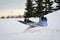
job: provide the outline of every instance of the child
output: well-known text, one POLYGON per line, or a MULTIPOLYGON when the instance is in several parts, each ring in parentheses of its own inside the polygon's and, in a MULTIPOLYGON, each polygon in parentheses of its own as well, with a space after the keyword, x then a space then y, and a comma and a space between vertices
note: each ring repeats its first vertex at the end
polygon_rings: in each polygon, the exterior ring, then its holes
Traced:
POLYGON ((39 19, 38 25, 43 26, 47 26, 47 18, 43 16, 40 16, 39 19))

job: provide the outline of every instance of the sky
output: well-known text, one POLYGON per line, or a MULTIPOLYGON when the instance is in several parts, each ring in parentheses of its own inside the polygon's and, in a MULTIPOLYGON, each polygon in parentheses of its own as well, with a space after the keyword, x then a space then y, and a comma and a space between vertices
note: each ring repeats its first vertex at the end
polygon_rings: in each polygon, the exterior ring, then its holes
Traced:
POLYGON ((21 16, 24 12, 26 0, 0 0, 0 18, 2 16, 15 15, 19 15, 20 12, 21 16))
POLYGON ((0 9, 24 9, 25 5, 25 0, 0 0, 0 9))

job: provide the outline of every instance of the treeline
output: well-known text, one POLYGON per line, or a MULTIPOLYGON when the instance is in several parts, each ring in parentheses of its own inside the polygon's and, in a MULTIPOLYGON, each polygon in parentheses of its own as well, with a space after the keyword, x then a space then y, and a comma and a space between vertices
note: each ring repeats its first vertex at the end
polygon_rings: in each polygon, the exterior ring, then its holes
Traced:
POLYGON ((49 13, 53 12, 60 9, 60 0, 53 0, 55 1, 47 0, 27 0, 26 2, 26 6, 25 11, 26 9, 24 16, 25 18, 29 17, 27 18, 31 17, 35 17, 41 15, 45 15, 49 13), (54 5, 55 2, 57 4, 55 8, 54 8, 53 4, 54 5))
POLYGON ((24 16, 21 15, 17 15, 19 16, 11 16, 3 17, 5 16, 0 17, 0 19, 9 18, 22 18, 24 16))

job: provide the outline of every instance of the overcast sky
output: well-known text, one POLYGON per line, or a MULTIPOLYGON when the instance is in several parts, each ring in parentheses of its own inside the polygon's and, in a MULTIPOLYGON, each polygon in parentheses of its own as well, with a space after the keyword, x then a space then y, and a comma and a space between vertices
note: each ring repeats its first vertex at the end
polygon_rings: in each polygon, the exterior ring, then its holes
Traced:
POLYGON ((24 9, 25 7, 25 1, 27 0, 0 0, 0 10, 5 9, 24 9))
POLYGON ((26 0, 0 0, 0 18, 2 16, 15 15, 23 15, 24 13, 25 6, 26 0))

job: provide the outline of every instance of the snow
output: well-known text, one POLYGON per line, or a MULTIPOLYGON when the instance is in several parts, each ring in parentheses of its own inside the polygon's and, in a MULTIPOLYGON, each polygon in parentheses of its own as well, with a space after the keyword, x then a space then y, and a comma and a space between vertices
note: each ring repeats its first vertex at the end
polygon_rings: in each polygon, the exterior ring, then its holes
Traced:
MULTIPOLYGON (((8 19, 0 19, 0 40, 60 40, 60 17, 59 19, 60 15, 60 10, 59 9, 58 11, 51 13, 45 16, 48 18, 48 26, 46 27, 37 27, 29 29, 26 28, 30 27, 28 25, 24 25, 24 24, 18 22, 18 20, 23 20, 25 18, 19 18, 15 19, 17 18, 11 19, 12 18, 8 19), (27 29, 27 30, 26 31, 26 29, 27 29)), ((37 23, 39 19, 37 18, 31 18, 29 19, 37 23)))
POLYGON ((57 5, 59 4, 54 2, 52 6, 54 8, 58 8, 55 6, 59 6, 57 5))

